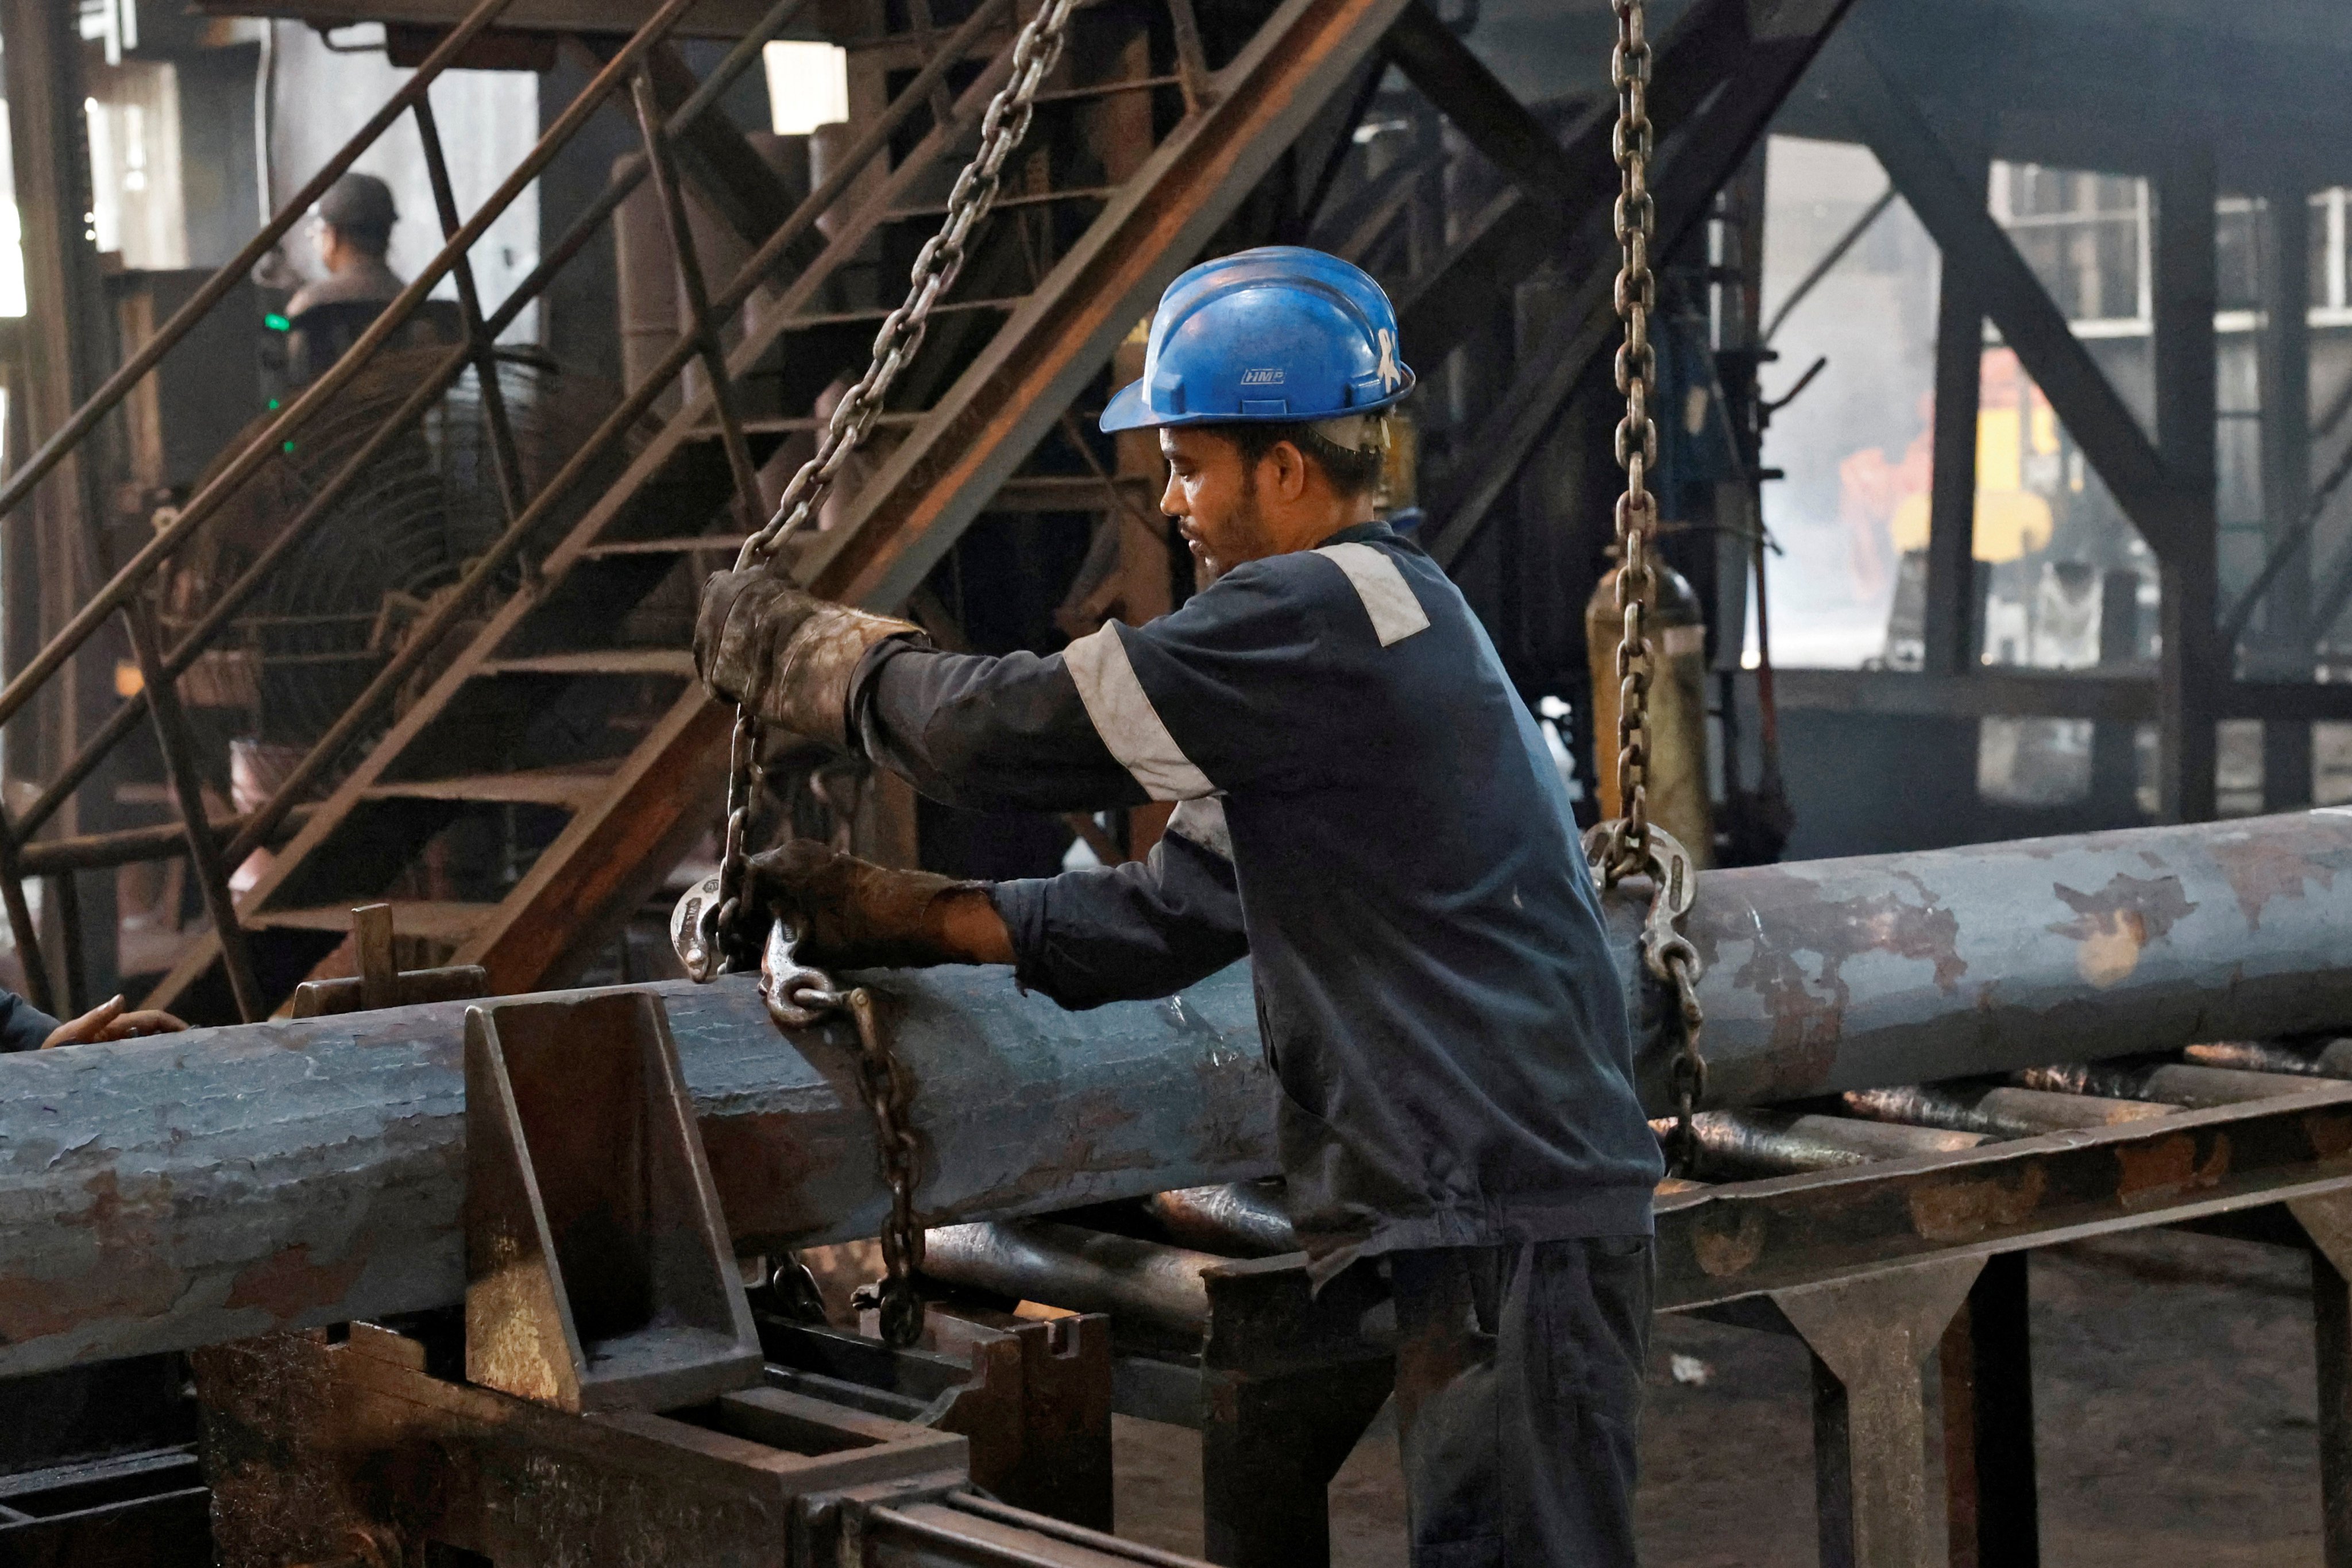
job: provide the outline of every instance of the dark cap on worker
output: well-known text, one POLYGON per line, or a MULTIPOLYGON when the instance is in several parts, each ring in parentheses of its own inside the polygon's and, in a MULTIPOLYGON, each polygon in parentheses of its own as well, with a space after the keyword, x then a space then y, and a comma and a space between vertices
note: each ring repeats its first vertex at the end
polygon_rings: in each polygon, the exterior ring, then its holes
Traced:
POLYGON ((324 221, 339 228, 387 235, 399 216, 390 187, 381 179, 367 174, 353 172, 343 174, 331 184, 317 204, 316 213, 324 221))

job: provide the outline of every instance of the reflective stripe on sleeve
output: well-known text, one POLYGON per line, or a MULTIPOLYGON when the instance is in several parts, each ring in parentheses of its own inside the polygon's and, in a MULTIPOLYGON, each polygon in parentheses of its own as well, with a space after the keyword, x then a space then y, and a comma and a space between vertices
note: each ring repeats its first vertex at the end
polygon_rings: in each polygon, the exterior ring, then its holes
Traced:
POLYGON ((1314 552, 1334 563, 1346 574, 1364 605, 1381 646, 1386 647, 1430 626, 1429 617, 1392 558, 1370 544, 1351 542, 1321 547, 1314 552))
POLYGON ((1150 701, 1134 672, 1116 622, 1108 622, 1095 633, 1071 643, 1063 654, 1083 705, 1107 749, 1156 800, 1189 800, 1210 795, 1215 787, 1181 751, 1150 701))
POLYGON ((1178 805, 1166 825, 1165 831, 1182 838, 1230 862, 1234 856, 1223 798, 1213 796, 1187 799, 1178 805))

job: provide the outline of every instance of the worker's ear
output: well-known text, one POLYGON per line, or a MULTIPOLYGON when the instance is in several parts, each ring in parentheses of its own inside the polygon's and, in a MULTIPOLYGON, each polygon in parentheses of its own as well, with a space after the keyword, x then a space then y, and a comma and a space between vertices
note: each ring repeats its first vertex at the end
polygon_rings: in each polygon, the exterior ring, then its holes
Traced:
POLYGON ((1296 501, 1302 496, 1307 483, 1307 459, 1298 447, 1288 440, 1276 443, 1265 458, 1275 466, 1274 487, 1276 493, 1286 501, 1296 501))

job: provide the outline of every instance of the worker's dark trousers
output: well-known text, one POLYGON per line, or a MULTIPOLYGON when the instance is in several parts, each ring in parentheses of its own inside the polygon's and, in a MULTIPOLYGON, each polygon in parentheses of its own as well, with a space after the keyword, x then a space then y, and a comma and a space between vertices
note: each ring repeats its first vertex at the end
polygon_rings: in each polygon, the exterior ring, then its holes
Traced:
POLYGON ((1510 1246, 1398 1252, 1389 1259, 1399 1331, 1396 1391, 1414 1568, 1617 1568, 1636 1563, 1633 1515, 1637 1423, 1651 1311, 1653 1260, 1648 1238, 1600 1238, 1510 1246))

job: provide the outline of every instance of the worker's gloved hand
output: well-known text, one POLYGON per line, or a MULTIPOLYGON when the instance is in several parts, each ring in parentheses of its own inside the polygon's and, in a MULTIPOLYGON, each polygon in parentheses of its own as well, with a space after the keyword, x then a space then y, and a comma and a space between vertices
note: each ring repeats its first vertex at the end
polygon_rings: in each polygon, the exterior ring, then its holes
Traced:
POLYGON ((919 633, 910 623, 865 614, 822 600, 763 570, 755 568, 715 574, 705 585, 695 634, 696 665, 706 686, 720 699, 751 705, 763 720, 806 737, 841 746, 847 745, 847 709, 852 679, 867 648, 883 640, 919 633))
POLYGON ((883 868, 844 854, 817 840, 797 839, 750 858, 745 882, 742 917, 761 935, 780 918, 799 935, 793 957, 800 963, 827 969, 929 966, 943 963, 1009 961, 1010 943, 982 883, 952 879, 934 873, 883 868))

